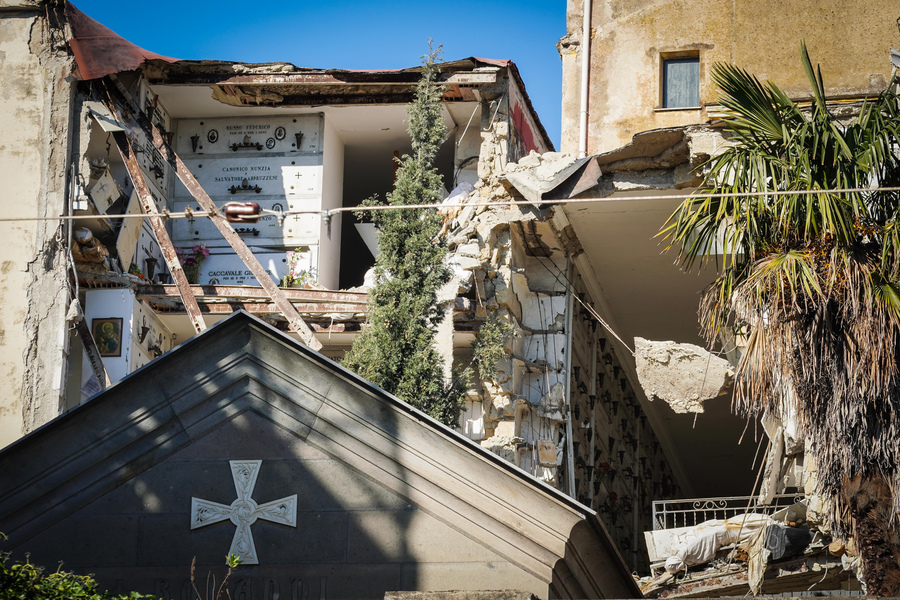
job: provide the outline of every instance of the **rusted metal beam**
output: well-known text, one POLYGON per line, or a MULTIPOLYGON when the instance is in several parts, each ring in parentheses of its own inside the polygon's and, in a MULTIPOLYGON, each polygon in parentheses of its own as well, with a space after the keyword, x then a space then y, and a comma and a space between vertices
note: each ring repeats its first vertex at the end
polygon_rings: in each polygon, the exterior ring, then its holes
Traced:
MULTIPOLYGON (((320 107, 325 105, 334 106, 378 106, 388 104, 409 104, 414 98, 414 92, 412 88, 397 93, 375 92, 366 93, 364 89, 354 94, 331 92, 326 89, 318 90, 314 93, 292 93, 284 88, 271 88, 282 98, 268 100, 259 98, 254 89, 246 86, 240 87, 231 84, 217 86, 221 93, 242 102, 241 106, 251 106, 320 107)), ((466 101, 466 97, 460 98, 460 94, 449 87, 442 97, 446 101, 466 101)))
MULTIPOLYGON (((341 292, 322 290, 295 288, 282 288, 282 293, 289 299, 295 301, 320 302, 337 302, 350 304, 367 305, 368 294, 360 292, 341 292)), ((193 285, 192 289, 194 296, 198 298, 219 297, 244 299, 269 298, 263 288, 247 286, 199 285, 193 285)), ((140 298, 163 298, 177 295, 177 289, 172 285, 150 284, 137 286, 136 295, 140 298)))
MULTIPOLYGON (((269 302, 258 303, 246 302, 230 302, 225 300, 219 302, 199 304, 201 312, 207 314, 229 314, 237 310, 242 309, 253 314, 281 314, 280 308, 269 302)), ((293 303, 295 310, 300 313, 326 315, 324 314, 341 313, 358 314, 363 312, 358 305, 353 305, 333 303, 293 303)), ((183 314, 184 310, 174 309, 158 309, 159 314, 183 314)))
MULTIPOLYGON (((176 77, 174 81, 166 80, 167 84, 181 85, 198 84, 265 85, 318 86, 322 85, 339 86, 353 85, 360 86, 414 86, 419 82, 420 74, 416 72, 407 72, 387 73, 345 72, 336 74, 320 72, 308 72, 280 74, 267 73, 263 74, 223 76, 198 74, 189 80, 180 81, 176 77)), ((498 72, 476 72, 468 71, 442 73, 437 76, 440 83, 472 85, 497 83, 498 72)))
MULTIPOLYGON (((166 264, 172 276, 191 323, 198 334, 207 328, 177 256, 173 245, 160 217, 148 216, 148 220, 160 246, 166 264)), ((134 185, 144 213, 149 214, 155 214, 159 212, 139 165, 128 135, 121 130, 112 134, 134 185)))
MULTIPOLYGON (((315 337, 313 333, 296 310, 238 234, 217 208, 215 204, 158 129, 141 111, 136 111, 134 116, 139 125, 152 140, 153 144, 172 165, 178 178, 202 208, 209 213, 209 219, 235 251, 288 321, 290 328, 299 334, 304 343, 315 350, 321 349, 322 345, 315 337)), ((107 86, 111 97, 127 97, 127 90, 107 86)), ((133 107, 134 102, 129 99, 133 107)))

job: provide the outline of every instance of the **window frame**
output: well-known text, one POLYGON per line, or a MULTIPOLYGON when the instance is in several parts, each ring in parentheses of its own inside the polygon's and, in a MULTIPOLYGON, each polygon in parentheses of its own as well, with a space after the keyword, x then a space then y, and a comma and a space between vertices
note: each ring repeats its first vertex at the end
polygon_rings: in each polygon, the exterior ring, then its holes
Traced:
POLYGON ((697 110, 702 108, 701 98, 700 100, 701 93, 702 71, 699 51, 693 50, 660 53, 659 68, 659 97, 657 110, 662 111, 670 111, 697 110), (666 106, 667 94, 667 86, 666 69, 668 65, 677 62, 696 62, 697 66, 697 105, 671 106, 666 106))

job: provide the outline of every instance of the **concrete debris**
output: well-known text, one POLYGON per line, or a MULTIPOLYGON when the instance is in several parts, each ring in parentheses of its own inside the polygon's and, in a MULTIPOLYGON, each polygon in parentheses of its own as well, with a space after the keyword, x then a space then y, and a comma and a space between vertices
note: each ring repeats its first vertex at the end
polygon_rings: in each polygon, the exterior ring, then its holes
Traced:
POLYGON ((539 462, 540 465, 547 468, 556 467, 561 463, 562 455, 562 449, 552 441, 548 440, 540 440, 537 445, 539 462))
POLYGON ((481 446, 485 448, 504 459, 514 464, 516 463, 516 455, 520 444, 524 443, 524 439, 516 436, 496 435, 481 442, 481 446))
MULTIPOLYGON (((571 245, 570 233, 552 223, 553 210, 528 204, 528 198, 538 198, 548 191, 577 194, 582 185, 595 185, 600 169, 562 153, 530 154, 513 163, 505 164, 509 134, 505 123, 497 122, 483 136, 478 171, 481 180, 473 186, 454 189, 441 211, 444 218, 442 233, 447 239, 449 253, 447 263, 454 273, 453 286, 462 297, 449 300, 454 325, 477 331, 489 317, 509 326, 503 342, 504 355, 478 382, 482 394, 479 429, 485 433, 481 445, 555 487, 564 485, 560 477, 565 423, 570 418, 566 390, 566 286, 555 273, 564 271, 579 250, 571 245), (509 206, 495 206, 489 210, 472 205, 486 202, 509 202, 509 206)), ((479 415, 472 415, 473 422, 479 421, 479 415)))
POLYGON ((565 420, 565 416, 564 412, 566 404, 565 385, 561 382, 557 382, 550 389, 541 399, 535 411, 538 416, 549 420, 561 422, 565 420))
POLYGON ((780 419, 767 411, 762 417, 761 422, 771 443, 767 452, 760 491, 760 502, 769 503, 776 494, 780 494, 789 488, 805 489, 810 498, 813 494, 806 475, 803 440, 800 436, 796 412, 786 411, 780 419))
MULTIPOLYGON (((514 382, 510 376, 503 381, 491 380, 483 381, 482 386, 487 402, 484 408, 488 410, 483 419, 487 422, 495 421, 502 418, 514 417, 516 400, 512 390, 514 382)), ((503 379, 502 372, 498 372, 500 378, 503 379)))
POLYGON ((645 536, 651 561, 658 564, 665 556, 665 572, 640 579, 642 591, 647 598, 720 597, 750 594, 789 592, 815 588, 819 590, 856 589, 852 574, 856 553, 851 544, 836 540, 809 526, 804 519, 805 505, 799 502, 770 514, 757 513, 737 514, 725 520, 712 519, 694 526, 648 531, 645 536))
POLYGON ((66 321, 72 323, 78 323, 82 321, 84 317, 84 314, 79 300, 75 297, 70 304, 69 310, 66 315, 66 321))
POLYGON ((542 199, 544 194, 559 186, 594 157, 578 159, 570 155, 552 152, 541 155, 532 152, 517 163, 509 163, 502 177, 519 192, 526 200, 535 201, 542 199))
POLYGON ((649 400, 662 399, 677 413, 702 413, 704 401, 726 394, 732 388, 734 372, 729 362, 710 353, 696 345, 671 342, 654 342, 637 337, 635 341, 636 368, 639 380, 649 400))
MULTIPOLYGON (((828 595, 845 597, 849 595, 846 591, 841 594, 838 590, 858 590, 849 579, 850 575, 842 566, 841 559, 828 555, 822 547, 811 551, 798 558, 769 564, 763 573, 763 594, 768 595, 785 595, 813 589, 814 593, 823 591, 828 595)), ((672 574, 666 573, 655 579, 641 578, 641 589, 646 598, 734 597, 747 596, 750 590, 747 568, 745 564, 725 562, 705 570, 690 572, 676 579, 672 574)))
POLYGON ((509 124, 504 121, 494 121, 489 130, 482 132, 482 142, 479 155, 479 160, 477 173, 480 179, 486 179, 493 174, 502 172, 507 165, 509 133, 509 124))
POLYGON ((459 254, 454 254, 448 258, 448 264, 453 271, 461 270, 466 271, 471 271, 480 268, 482 265, 482 261, 476 258, 459 254))

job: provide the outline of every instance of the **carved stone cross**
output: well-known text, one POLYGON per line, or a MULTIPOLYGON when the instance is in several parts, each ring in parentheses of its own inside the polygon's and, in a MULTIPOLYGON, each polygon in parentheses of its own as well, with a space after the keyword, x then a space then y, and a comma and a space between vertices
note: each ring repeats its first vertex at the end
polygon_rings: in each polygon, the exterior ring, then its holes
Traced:
POLYGON ((258 518, 296 528, 297 494, 259 505, 251 498, 253 493, 262 460, 245 460, 241 461, 229 461, 238 498, 228 505, 192 497, 191 504, 191 530, 229 519, 237 526, 229 552, 242 558, 242 564, 252 565, 259 564, 251 528, 258 518))

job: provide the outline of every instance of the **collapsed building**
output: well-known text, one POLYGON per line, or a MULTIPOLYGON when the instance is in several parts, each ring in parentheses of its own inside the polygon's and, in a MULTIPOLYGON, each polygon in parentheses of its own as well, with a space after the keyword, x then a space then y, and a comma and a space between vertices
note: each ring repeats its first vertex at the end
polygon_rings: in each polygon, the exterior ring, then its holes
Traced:
MULTIPOLYGON (((556 153, 534 112, 514 62, 473 58, 442 63, 444 114, 449 133, 437 161, 448 195, 444 226, 454 277, 446 292, 447 317, 438 332, 438 347, 450 363, 467 364, 475 334, 489 317, 505 325, 504 355, 490 376, 473 381, 459 425, 462 434, 595 511, 629 567, 642 575, 685 549, 705 520, 727 521, 748 511, 784 517, 804 494, 802 454, 775 427, 762 499, 754 482, 757 446, 764 434, 730 414, 727 364, 713 385, 708 352, 646 344, 636 338, 702 345, 696 324, 697 291, 713 278, 711 267, 689 277, 675 270, 654 237, 679 200, 701 182, 696 169, 728 143, 714 122, 722 115, 709 82, 708 65, 719 59, 735 62, 774 80, 798 80, 782 41, 768 60, 739 44, 739 28, 759 18, 764 3, 747 1, 727 8, 711 2, 700 10, 722 25, 704 33, 691 26, 681 2, 667 2, 649 11, 610 13, 598 2, 585 20, 580 3, 568 2, 568 32, 559 45, 564 71, 563 153, 556 153), (663 365, 663 376, 648 387, 647 373, 663 365), (705 513, 709 501, 730 511, 705 513), (691 523, 666 518, 690 512, 691 523)), ((394 158, 408 151, 404 119, 419 70, 359 71, 172 59, 135 47, 64 2, 22 1, 3 4, 5 72, 9 74, 0 126, 16 151, 0 157, 0 173, 19 184, 21 201, 8 208, 10 235, 20 240, 0 267, 4 288, 2 378, 10 393, 0 409, 0 443, 8 443, 97 394, 236 310, 248 311, 333 358, 340 358, 366 320, 366 272, 375 260, 374 232, 351 213, 362 199, 391 190, 394 158), (206 200, 232 219, 228 235, 206 213, 206 200), (251 202, 261 211, 240 216, 251 202)), ((852 565, 818 556, 827 545, 820 535, 785 567, 755 566, 767 592, 803 589, 820 580, 818 589, 854 589, 852 565)), ((843 74, 851 61, 866 75, 846 76, 831 95, 847 109, 885 83, 887 33, 881 29, 851 55, 821 57, 843 74)), ((700 576, 691 564, 687 581, 664 576, 647 582, 644 592, 668 596, 745 591, 749 568, 726 561, 700 576)), ((773 39, 793 20, 753 30, 773 39)), ((843 28, 834 26, 821 40, 842 37, 843 28)), ((806 92, 798 85, 785 88, 799 98, 806 92)))
MULTIPOLYGON (((23 2, 5 5, 8 56, 21 59, 21 87, 10 89, 4 128, 21 130, 13 114, 28 113, 41 146, 22 142, 22 155, 6 157, 2 167, 10 179, 29 178, 13 213, 22 243, 11 257, 6 325, 24 321, 24 337, 6 337, 6 384, 11 391, 3 411, 4 444, 84 402, 238 309, 252 313, 332 357, 340 357, 366 320, 365 274, 374 261, 372 233, 351 214, 362 199, 391 190, 394 157, 409 151, 404 119, 419 69, 355 72, 301 68, 285 63, 260 65, 171 59, 137 48, 68 4, 23 2), (251 200, 261 212, 237 218, 222 229, 206 212, 210 202, 223 216, 247 206, 251 200), (41 172, 33 177, 17 166, 24 162, 41 172)), ((490 313, 509 325, 504 355, 493 375, 473 384, 459 426, 465 435, 553 487, 597 510, 631 569, 644 563, 642 532, 649 526, 651 498, 679 496, 678 478, 669 465, 672 449, 656 437, 657 426, 642 410, 628 358, 596 320, 602 296, 563 210, 535 200, 576 195, 598 183, 598 162, 557 155, 531 106, 514 62, 472 58, 440 64, 448 138, 437 160, 451 200, 473 206, 447 210, 446 227, 455 277, 438 343, 447 360, 466 361, 476 332, 490 313), (509 200, 509 208, 485 210, 478 201, 509 200)))
MULTIPOLYGON (((332 357, 340 357, 366 319, 365 273, 374 261, 371 231, 355 222, 351 210, 364 198, 391 190, 394 158, 408 151, 404 119, 419 70, 353 72, 299 68, 286 63, 260 65, 171 59, 137 48, 66 3, 23 3, 6 5, 2 24, 10 32, 8 56, 21 58, 21 88, 11 88, 4 128, 22 129, 13 115, 26 112, 44 145, 22 144, 24 156, 9 156, 2 167, 11 179, 30 177, 14 213, 22 244, 7 270, 22 280, 5 288, 23 291, 5 306, 7 326, 23 320, 25 337, 7 337, 6 376, 10 394, 3 412, 5 444, 85 402, 236 310, 246 310, 332 357), (221 228, 206 213, 210 202, 223 215, 246 208, 250 200, 262 209, 221 228), (22 161, 40 170, 40 177, 17 169, 22 161), (27 347, 24 362, 15 353, 27 347)), ((490 379, 473 384, 460 425, 468 437, 585 504, 602 507, 607 526, 632 569, 643 561, 640 545, 651 496, 677 496, 677 482, 651 422, 642 413, 623 358, 590 315, 599 292, 578 273, 572 260, 580 251, 564 214, 555 207, 528 206, 527 199, 546 192, 576 194, 597 181, 596 163, 557 156, 531 106, 514 62, 471 58, 440 65, 448 137, 437 161, 451 198, 463 203, 498 197, 511 201, 506 212, 467 206, 446 219, 456 286, 437 342, 447 359, 466 360, 474 335, 490 311, 509 322, 507 355, 490 379), (533 168, 544 181, 515 183, 515 164, 523 177, 533 168)))
MULTIPOLYGON (((97 353, 111 383, 240 307, 286 328, 286 318, 191 194, 199 189, 218 206, 253 200, 261 212, 231 227, 245 248, 267 272, 266 280, 289 283, 281 294, 298 303, 301 313, 326 353, 339 356, 364 318, 365 308, 364 274, 374 262, 371 225, 357 223, 349 210, 365 198, 391 190, 394 156, 409 151, 404 112, 418 78, 418 70, 354 72, 300 68, 284 63, 261 65, 168 59, 137 48, 65 3, 21 2, 4 6, 9 49, 5 69, 21 87, 8 86, 9 106, 2 123, 14 136, 26 129, 47 144, 21 143, 21 151, 4 156, 4 174, 12 180, 27 179, 19 201, 8 216, 29 218, 10 227, 23 241, 20 254, 10 255, 8 289, 24 292, 7 306, 9 324, 25 321, 26 338, 8 337, 10 348, 35 347, 23 362, 12 349, 6 356, 10 405, 3 415, 3 443, 8 443, 86 398, 104 383, 83 355, 82 334, 64 326, 71 301, 77 297, 88 322, 110 333, 97 353), (161 137, 196 181, 191 191, 177 178, 175 160, 154 146, 153 134, 161 137), (165 246, 184 253, 179 261, 193 286, 188 293, 176 285, 165 246), (63 214, 63 228, 33 218, 45 214, 63 214), (140 212, 170 215, 161 229, 140 212), (39 254, 43 257, 28 273, 28 264, 39 254)), ((532 109, 514 63, 473 58, 443 63, 444 115, 449 134, 437 163, 448 186, 476 182, 481 133, 492 119, 509 124, 504 161, 553 148, 532 109)))

